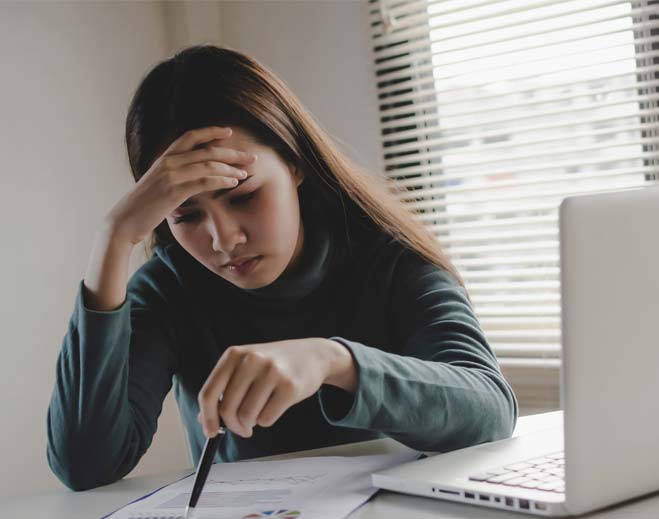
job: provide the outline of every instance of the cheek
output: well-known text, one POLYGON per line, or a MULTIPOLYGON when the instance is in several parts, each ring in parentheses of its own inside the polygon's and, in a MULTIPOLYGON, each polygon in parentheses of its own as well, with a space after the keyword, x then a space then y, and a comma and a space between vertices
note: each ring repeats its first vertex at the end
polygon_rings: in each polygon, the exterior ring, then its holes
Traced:
POLYGON ((264 239, 274 243, 275 247, 282 251, 286 251, 296 244, 299 226, 299 209, 297 197, 287 194, 282 196, 264 198, 260 207, 260 229, 263 234, 264 239))
POLYGON ((265 212, 269 215, 268 220, 264 223, 264 227, 268 229, 269 236, 276 237, 279 242, 279 249, 287 251, 297 243, 297 239, 300 220, 300 216, 297 196, 293 193, 285 192, 285 194, 269 201, 268 207, 265 212))
POLYGON ((183 248, 194 256, 198 256, 197 251, 200 247, 200 241, 199 233, 194 231, 190 226, 171 224, 169 226, 173 237, 183 248))

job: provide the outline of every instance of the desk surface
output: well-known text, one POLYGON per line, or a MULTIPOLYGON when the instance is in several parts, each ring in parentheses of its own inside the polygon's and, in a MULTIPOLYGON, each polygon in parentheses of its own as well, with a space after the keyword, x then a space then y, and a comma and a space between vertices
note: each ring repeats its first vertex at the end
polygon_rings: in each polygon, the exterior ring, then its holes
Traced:
MULTIPOLYGON (((0 499, 0 509, 3 518, 40 519, 97 519, 158 488, 193 473, 192 468, 148 476, 127 477, 113 484, 81 492, 74 492, 64 487, 56 491, 20 497, 0 499)), ((403 519, 466 518, 519 519, 530 515, 460 504, 423 497, 404 495, 381 490, 369 501, 350 515, 350 519, 403 519)), ((286 459, 309 456, 330 455, 360 455, 386 453, 407 450, 405 446, 391 439, 387 438, 257 459, 261 460, 286 459)), ((603 519, 654 519, 659 516, 659 492, 645 498, 641 498, 580 517, 603 519)), ((513 436, 562 424, 562 411, 520 417, 513 436)))

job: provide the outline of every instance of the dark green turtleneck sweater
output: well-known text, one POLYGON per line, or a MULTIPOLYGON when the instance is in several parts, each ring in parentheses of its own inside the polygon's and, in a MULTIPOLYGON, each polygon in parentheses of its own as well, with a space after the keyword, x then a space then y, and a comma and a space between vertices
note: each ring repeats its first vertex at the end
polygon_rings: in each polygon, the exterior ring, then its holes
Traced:
POLYGON ((196 466, 205 442, 199 421, 197 395, 224 350, 229 346, 310 337, 325 337, 342 343, 351 352, 358 371, 358 386, 355 394, 324 384, 317 393, 289 408, 271 428, 254 427, 251 438, 243 438, 228 431, 214 459, 218 463, 389 436, 417 450, 443 452, 511 436, 518 414, 516 397, 502 374, 463 289, 451 275, 424 260, 381 231, 359 235, 350 248, 339 248, 332 232, 319 224, 306 230, 305 247, 298 270, 261 289, 243 290, 206 269, 176 243, 155 248, 154 255, 129 278, 126 302, 114 311, 93 311, 85 306, 83 281, 79 285, 73 311, 56 365, 56 380, 47 415, 47 461, 61 482, 73 490, 89 489, 119 480, 134 468, 153 440, 164 398, 173 386, 196 466))

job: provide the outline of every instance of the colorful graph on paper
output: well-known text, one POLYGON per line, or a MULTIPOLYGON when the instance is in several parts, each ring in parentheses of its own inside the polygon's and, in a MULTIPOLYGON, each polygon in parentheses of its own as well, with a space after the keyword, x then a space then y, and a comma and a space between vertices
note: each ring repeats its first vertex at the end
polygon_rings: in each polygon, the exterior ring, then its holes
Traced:
POLYGON ((301 512, 296 510, 288 510, 284 509, 282 510, 276 510, 264 511, 260 513, 255 513, 246 515, 241 519, 258 519, 265 518, 288 519, 301 519, 301 512))

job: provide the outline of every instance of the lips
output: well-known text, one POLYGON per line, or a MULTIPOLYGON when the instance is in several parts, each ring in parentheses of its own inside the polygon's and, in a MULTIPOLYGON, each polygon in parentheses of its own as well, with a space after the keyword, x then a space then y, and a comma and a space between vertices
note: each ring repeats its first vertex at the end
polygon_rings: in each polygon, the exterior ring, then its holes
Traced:
POLYGON ((240 264, 234 266, 230 263, 227 267, 222 267, 227 271, 233 276, 246 276, 250 274, 253 270, 257 268, 262 256, 256 256, 244 261, 241 259, 233 261, 240 264))
POLYGON ((245 257, 239 258, 223 265, 221 266, 226 268, 232 266, 239 266, 254 258, 259 257, 257 256, 251 256, 249 257, 245 257))

